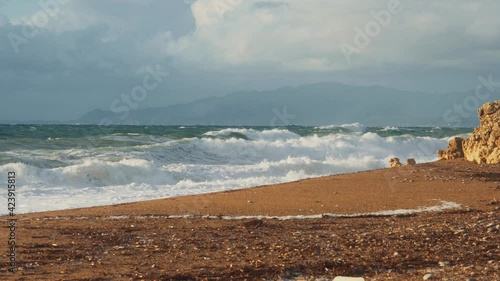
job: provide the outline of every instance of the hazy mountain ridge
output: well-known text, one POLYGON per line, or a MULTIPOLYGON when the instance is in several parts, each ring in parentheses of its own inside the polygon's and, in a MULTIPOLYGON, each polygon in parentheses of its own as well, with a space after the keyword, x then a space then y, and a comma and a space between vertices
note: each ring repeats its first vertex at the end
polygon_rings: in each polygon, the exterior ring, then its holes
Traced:
MULTIPOLYGON (((477 112, 465 110, 461 113, 457 112, 453 105, 463 105, 468 96, 474 96, 473 92, 438 94, 416 93, 377 86, 353 86, 337 83, 318 83, 291 87, 285 87, 270 91, 254 92, 239 92, 220 97, 208 98, 189 103, 133 111, 125 118, 123 113, 115 113, 111 111, 95 110, 88 113, 73 122, 83 124, 98 124, 103 120, 111 120, 112 124, 176 125, 245 125, 278 126, 295 124, 300 125, 319 125, 340 124, 358 122, 370 126, 456 126, 470 127, 477 125, 477 112)), ((490 100, 499 98, 499 93, 495 92, 490 96, 490 100)), ((487 102, 480 100, 480 104, 487 102)))

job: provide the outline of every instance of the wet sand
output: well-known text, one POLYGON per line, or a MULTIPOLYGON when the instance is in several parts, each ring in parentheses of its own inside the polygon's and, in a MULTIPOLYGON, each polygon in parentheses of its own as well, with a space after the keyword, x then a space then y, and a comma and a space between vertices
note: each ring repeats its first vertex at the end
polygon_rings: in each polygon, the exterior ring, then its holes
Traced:
MULTIPOLYGON (((440 279, 465 280, 470 277, 479 280, 500 280, 500 212, 500 165, 479 165, 459 160, 453 160, 392 169, 387 169, 310 179, 290 183, 233 191, 99 207, 18 215, 16 235, 18 270, 15 274, 7 272, 7 246, 0 257, 5 261, 0 263, 1 280, 272 280, 325 277, 329 280, 338 275, 360 276, 370 280, 421 280, 426 273, 431 273, 440 279)), ((0 241, 7 241, 7 232, 5 228, 0 234, 0 241)), ((1 217, 2 223, 6 224, 6 217, 1 217)))

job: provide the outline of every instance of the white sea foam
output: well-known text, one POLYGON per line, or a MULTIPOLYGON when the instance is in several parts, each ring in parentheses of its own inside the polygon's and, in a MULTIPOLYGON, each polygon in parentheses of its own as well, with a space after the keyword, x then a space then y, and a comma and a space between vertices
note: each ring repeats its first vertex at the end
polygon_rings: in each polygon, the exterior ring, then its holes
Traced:
MULTIPOLYGON (((341 214, 327 213, 312 215, 299 215, 279 216, 257 215, 225 216, 227 215, 150 215, 130 216, 126 215, 116 216, 111 216, 103 217, 103 219, 117 220, 134 218, 132 219, 211 219, 234 220, 253 220, 257 219, 264 220, 279 220, 283 221, 290 220, 303 220, 329 218, 349 218, 372 217, 402 216, 428 212, 436 212, 448 210, 459 209, 462 207, 460 204, 449 201, 440 201, 439 205, 427 207, 420 207, 412 209, 407 209, 387 210, 375 212, 347 214, 341 214)), ((69 217, 57 217, 53 218, 45 218, 48 220, 62 220, 69 219, 69 217)), ((71 217, 71 219, 90 219, 92 218, 83 216, 81 217, 71 217)))
POLYGON ((204 134, 206 136, 228 136, 232 133, 238 133, 244 135, 252 140, 263 140, 270 141, 292 139, 296 139, 301 137, 296 134, 287 130, 281 129, 275 129, 260 131, 252 129, 228 128, 229 129, 224 129, 217 131, 211 131, 204 134))
POLYGON ((380 131, 399 131, 400 129, 401 128, 391 126, 387 126, 385 127, 380 131))
MULTIPOLYGON (((415 158, 418 163, 436 160, 435 150, 446 148, 448 138, 442 139, 405 135, 384 138, 374 133, 315 135, 301 136, 284 129, 277 129, 260 131, 249 129, 226 129, 207 133, 206 136, 226 136, 232 133, 244 134, 247 138, 193 138, 122 147, 86 147, 56 150, 9 150, 6 155, 23 163, 12 163, 0 166, 0 174, 16 170, 18 183, 18 212, 28 212, 102 205, 176 196, 237 189, 261 185, 278 183, 319 176, 360 171, 386 167, 389 159, 395 155, 401 159, 415 158)), ((353 127, 362 128, 359 123, 353 127)), ((3 193, 0 198, 5 198, 3 193)))
POLYGON ((348 124, 336 125, 332 125, 316 127, 316 128, 321 129, 333 129, 342 128, 350 130, 354 132, 361 132, 361 133, 366 131, 366 126, 363 125, 363 124, 356 122, 357 123, 348 124))

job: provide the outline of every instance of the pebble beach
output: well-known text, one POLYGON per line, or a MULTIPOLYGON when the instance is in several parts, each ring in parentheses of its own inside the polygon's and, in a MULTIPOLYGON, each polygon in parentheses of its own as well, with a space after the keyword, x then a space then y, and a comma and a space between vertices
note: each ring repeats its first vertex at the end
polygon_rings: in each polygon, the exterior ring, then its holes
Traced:
MULTIPOLYGON (((17 215, 17 272, 8 272, 7 262, 2 264, 0 271, 3 280, 330 280, 340 276, 355 277, 371 280, 499 280, 500 233, 500 172, 499 165, 481 165, 459 160, 450 160, 403 167, 308 179, 289 183, 232 191, 98 207, 17 215)), ((7 232, 1 232, 0 239, 7 239, 7 232)), ((9 260, 4 253, 2 259, 9 260)))

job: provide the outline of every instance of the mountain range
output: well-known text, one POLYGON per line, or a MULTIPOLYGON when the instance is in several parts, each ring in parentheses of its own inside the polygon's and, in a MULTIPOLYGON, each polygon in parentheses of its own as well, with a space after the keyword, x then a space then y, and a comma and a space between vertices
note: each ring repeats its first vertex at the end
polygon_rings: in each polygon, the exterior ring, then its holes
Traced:
POLYGON ((485 87, 479 96, 473 91, 445 93, 441 94, 405 91, 375 86, 355 86, 338 83, 317 83, 291 87, 285 87, 270 91, 238 92, 219 97, 213 97, 195 101, 190 103, 128 111, 94 110, 71 122, 81 124, 176 125, 225 125, 258 126, 308 125, 317 126, 358 122, 368 126, 429 126, 474 127, 478 122, 476 108, 490 100, 500 99, 499 91, 489 93, 485 87))

